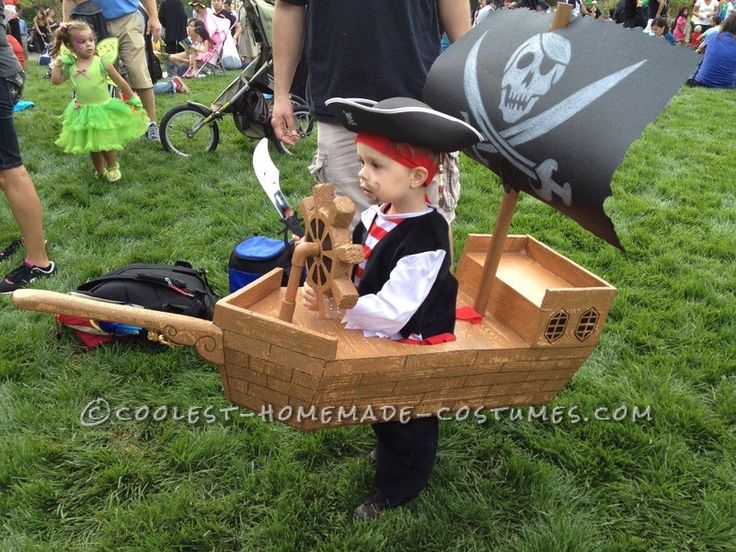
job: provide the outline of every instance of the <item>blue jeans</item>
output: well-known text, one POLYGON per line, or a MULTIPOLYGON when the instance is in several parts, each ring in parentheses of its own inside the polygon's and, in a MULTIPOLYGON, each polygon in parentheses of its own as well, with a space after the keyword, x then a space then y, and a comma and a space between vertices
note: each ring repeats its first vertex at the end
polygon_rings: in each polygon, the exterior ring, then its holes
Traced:
POLYGON ((153 87, 154 94, 174 94, 175 90, 174 84, 170 81, 160 81, 155 83, 153 87))

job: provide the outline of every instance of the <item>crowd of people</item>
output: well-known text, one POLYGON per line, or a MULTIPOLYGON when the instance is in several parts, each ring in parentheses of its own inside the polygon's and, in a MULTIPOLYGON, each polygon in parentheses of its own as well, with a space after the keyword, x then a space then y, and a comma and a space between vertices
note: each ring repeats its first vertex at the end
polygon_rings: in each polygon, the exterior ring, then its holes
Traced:
POLYGON ((258 46, 255 42, 251 26, 245 21, 241 22, 232 9, 232 0, 213 0, 209 8, 203 2, 195 0, 188 3, 192 10, 191 17, 188 17, 181 2, 177 0, 164 0, 159 7, 159 18, 163 25, 165 47, 161 56, 169 61, 168 73, 179 74, 185 78, 204 77, 217 67, 225 69, 239 69, 247 65, 258 53, 258 46))
MULTIPOLYGON (((374 329, 356 314, 346 315, 353 328, 375 336, 424 342, 427 337, 450 339, 454 322, 454 300, 438 315, 435 302, 427 300, 441 276, 445 299, 456 289, 449 272, 452 250, 449 229, 460 192, 457 165, 451 150, 468 146, 476 138, 469 127, 467 141, 448 142, 446 129, 469 125, 435 112, 419 102, 427 76, 441 49, 441 28, 449 44, 499 9, 548 10, 543 0, 516 0, 490 4, 482 0, 472 14, 468 0, 389 0, 322 2, 303 0, 276 0, 273 21, 274 98, 271 123, 278 139, 290 145, 300 138, 289 93, 304 49, 308 73, 308 94, 317 123, 317 153, 310 168, 317 181, 334 183, 337 193, 351 197, 358 211, 356 239, 363 244, 366 258, 355 275, 366 319, 375 319, 374 306, 385 304, 390 296, 406 302, 407 282, 417 284, 418 275, 434 274, 427 286, 411 285, 414 300, 391 332, 374 329), (396 105, 387 100, 402 97, 402 110, 415 112, 418 128, 403 142, 391 128, 379 136, 367 125, 357 137, 345 110, 361 110, 371 117, 391 117, 396 105), (342 102, 340 110, 329 105, 331 98, 366 98, 378 102, 375 107, 342 102), (339 51, 339 56, 324 56, 328 51, 339 51), (397 284, 394 271, 404 279, 397 284)), ((195 76, 225 48, 213 49, 214 35, 224 28, 228 35, 221 42, 240 39, 248 31, 232 12, 229 1, 214 0, 211 8, 196 0, 189 4, 194 11, 188 19, 180 0, 142 0, 143 18, 137 0, 95 0, 103 18, 80 21, 82 0, 63 0, 63 23, 56 22, 54 13, 39 9, 32 24, 45 50, 55 35, 51 80, 56 85, 70 80, 76 95, 64 112, 62 132, 57 144, 67 152, 90 154, 95 176, 115 183, 123 174, 115 153, 131 140, 144 134, 150 141, 158 140, 154 88, 144 44, 147 35, 153 44, 162 43, 169 60, 185 66, 184 76, 195 76), (109 59, 96 53, 96 36, 117 37, 124 78, 109 59), (110 98, 105 85, 109 76, 124 94, 124 99, 110 98), (115 122, 100 132, 96 120, 103 117, 115 122), (71 54, 61 55, 62 43, 71 54)), ((0 183, 22 234, 0 253, 0 262, 26 247, 25 261, 0 283, 0 294, 14 291, 57 270, 46 254, 40 202, 22 162, 11 111, 22 89, 24 74, 5 33, 6 10, 0 13, 0 183)), ((644 13, 640 0, 624 0, 608 14, 602 14, 594 0, 575 0, 574 16, 613 20, 627 27, 639 26, 674 44, 690 44, 693 34, 702 33, 703 62, 690 84, 723 87, 736 87, 736 13, 729 12, 721 24, 718 0, 697 0, 690 10, 680 10, 672 22, 666 18, 667 0, 650 0, 644 13)), ((416 498, 429 481, 438 446, 438 419, 430 417, 405 423, 375 424, 376 448, 371 457, 376 469, 376 492, 354 511, 358 519, 377 519, 385 509, 398 507, 416 498)), ((254 52, 239 50, 246 59, 254 52)))
MULTIPOLYGON (((573 6, 572 17, 586 17, 619 24, 626 28, 640 28, 651 36, 662 39, 674 46, 688 46, 704 57, 695 75, 688 81, 690 85, 720 88, 736 88, 736 39, 734 32, 735 0, 695 0, 691 7, 681 7, 673 17, 668 14, 669 0, 621 0, 605 14, 598 8, 596 0, 568 0, 573 6)), ((478 7, 472 14, 473 25, 480 24, 495 11, 506 9, 529 9, 546 12, 550 7, 542 0, 479 0, 478 7)))

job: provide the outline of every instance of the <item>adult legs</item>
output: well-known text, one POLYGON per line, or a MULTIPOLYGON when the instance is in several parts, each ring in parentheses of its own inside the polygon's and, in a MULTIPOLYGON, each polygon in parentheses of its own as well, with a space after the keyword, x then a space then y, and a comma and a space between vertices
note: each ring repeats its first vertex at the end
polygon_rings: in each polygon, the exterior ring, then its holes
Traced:
POLYGON ((26 247, 26 260, 39 267, 47 267, 50 263, 46 251, 42 220, 42 208, 33 183, 24 166, 22 165, 9 169, 0 170, 0 187, 5 195, 26 247))
POLYGON ((155 96, 153 92, 153 84, 149 74, 146 60, 143 21, 137 11, 126 16, 106 22, 109 35, 118 38, 119 44, 119 56, 122 63, 125 67, 130 87, 138 94, 151 122, 156 122, 155 96))
POLYGON ((169 55, 169 61, 175 63, 189 63, 189 60, 190 56, 183 52, 179 53, 177 53, 169 55))
POLYGON ((13 121, 13 105, 7 80, 0 77, 0 187, 5 195, 27 249, 27 260, 37 266, 46 267, 50 264, 46 252, 42 221, 42 208, 34 186, 23 164, 20 155, 16 132, 13 121))
POLYGON ((155 97, 152 85, 150 88, 141 89, 133 87, 133 90, 137 93, 140 98, 143 105, 146 111, 150 121, 155 122, 156 120, 156 114, 155 97))
POLYGON ((336 194, 349 197, 355 205, 354 226, 360 219, 360 214, 370 205, 360 189, 358 176, 361 166, 357 153, 355 143, 355 134, 347 130, 341 125, 318 122, 318 143, 315 157, 309 169, 318 183, 332 183, 335 187, 336 194))

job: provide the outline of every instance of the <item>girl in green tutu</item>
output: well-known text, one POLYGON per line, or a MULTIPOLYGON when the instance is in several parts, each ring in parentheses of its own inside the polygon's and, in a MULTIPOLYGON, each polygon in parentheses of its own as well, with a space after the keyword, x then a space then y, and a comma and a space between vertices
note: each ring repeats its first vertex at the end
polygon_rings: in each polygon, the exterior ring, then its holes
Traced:
POLYGON ((63 23, 59 26, 52 51, 53 63, 51 81, 57 85, 68 79, 74 85, 75 97, 65 110, 63 116, 62 131, 56 143, 68 153, 89 153, 95 168, 97 178, 105 178, 110 182, 119 181, 122 175, 116 157, 116 150, 122 150, 127 142, 144 134, 148 124, 148 118, 140 100, 113 65, 117 55, 117 39, 107 39, 96 45, 94 33, 86 23, 77 20, 63 23), (124 100, 111 97, 108 88, 108 77, 121 90, 124 100))

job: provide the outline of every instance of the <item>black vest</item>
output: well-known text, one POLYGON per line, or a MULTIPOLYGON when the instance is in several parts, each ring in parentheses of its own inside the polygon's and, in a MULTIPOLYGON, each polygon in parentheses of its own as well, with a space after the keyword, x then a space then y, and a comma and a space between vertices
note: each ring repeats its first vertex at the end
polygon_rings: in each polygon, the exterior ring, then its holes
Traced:
MULTIPOLYGON (((414 334, 421 334, 424 339, 443 333, 450 333, 454 332, 456 302, 458 283, 450 271, 450 263, 448 227, 446 221, 435 209, 431 213, 406 219, 393 229, 377 243, 368 259, 363 276, 358 287, 359 295, 377 294, 389 279, 391 272, 402 257, 442 249, 446 254, 434 284, 425 300, 400 332, 404 338, 414 334)), ((353 243, 364 243, 367 236, 367 230, 361 221, 355 229, 353 235, 353 243)))

